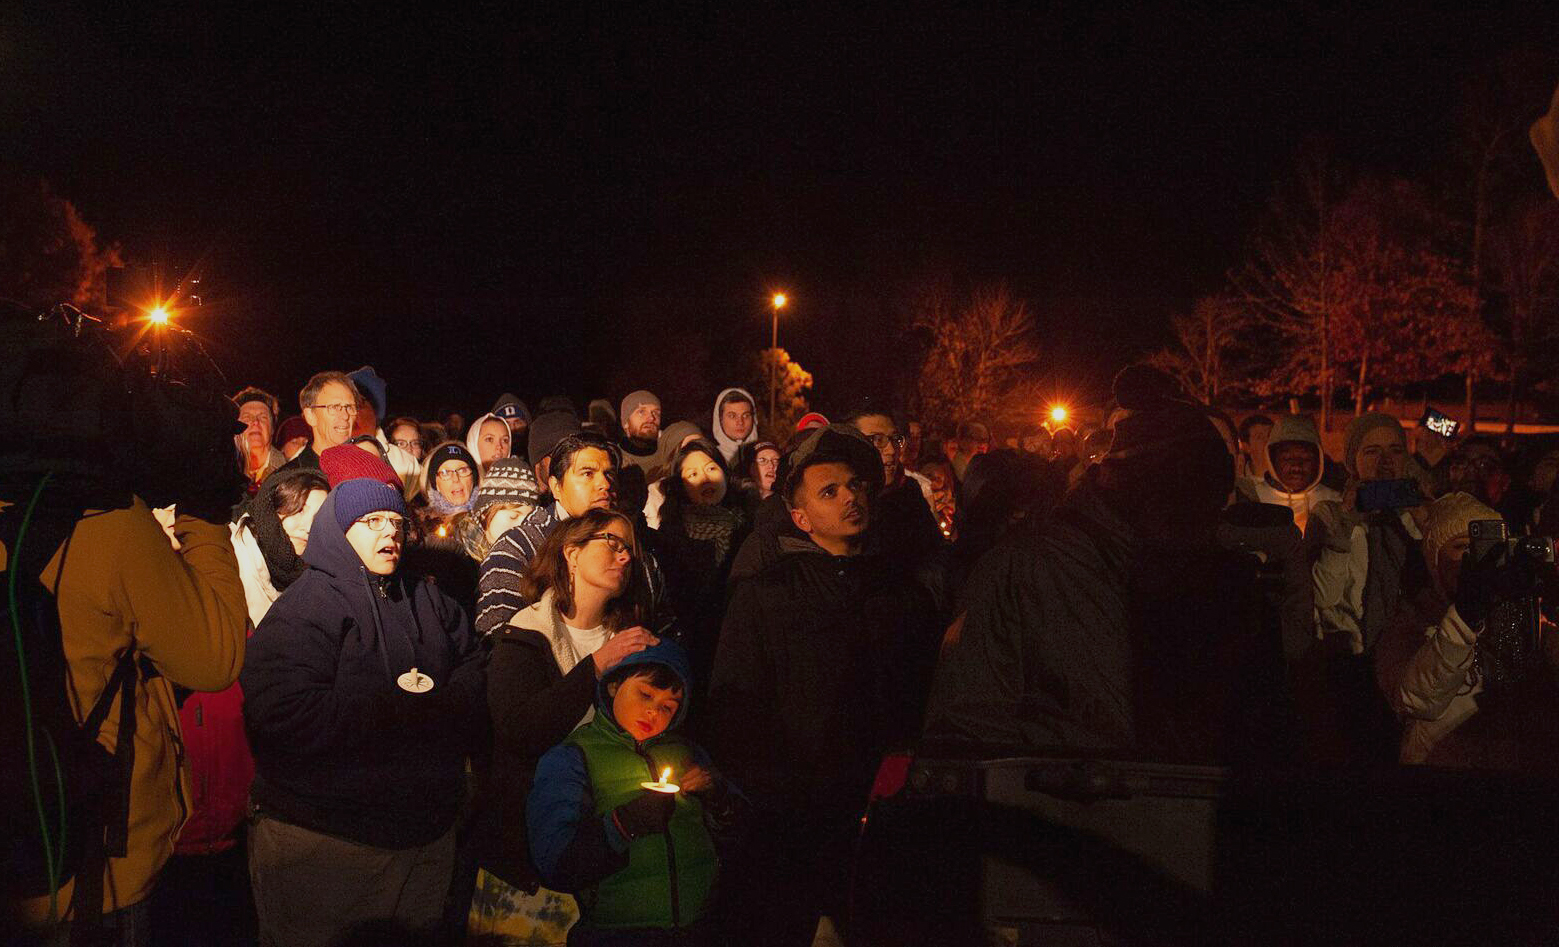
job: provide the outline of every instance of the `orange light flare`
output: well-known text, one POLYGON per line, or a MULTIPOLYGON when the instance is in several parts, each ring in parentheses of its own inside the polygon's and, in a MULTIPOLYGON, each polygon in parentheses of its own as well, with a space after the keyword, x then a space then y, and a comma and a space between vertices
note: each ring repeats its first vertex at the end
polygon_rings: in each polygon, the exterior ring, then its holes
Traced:
POLYGON ((1049 409, 1049 417, 1051 421, 1058 424, 1066 421, 1069 415, 1069 411, 1065 406, 1059 405, 1055 405, 1049 409))
POLYGON ((788 303, 788 296, 784 293, 776 293, 772 295, 771 301, 773 308, 777 310, 785 308, 788 303))
POLYGON ((168 324, 170 318, 170 314, 164 306, 160 305, 154 307, 149 311, 148 316, 149 321, 155 325, 164 326, 168 324))

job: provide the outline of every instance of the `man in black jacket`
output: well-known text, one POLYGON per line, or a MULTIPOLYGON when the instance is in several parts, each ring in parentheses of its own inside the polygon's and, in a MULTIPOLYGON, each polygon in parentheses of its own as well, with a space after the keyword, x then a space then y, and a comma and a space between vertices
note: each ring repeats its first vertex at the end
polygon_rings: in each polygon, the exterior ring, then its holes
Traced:
POLYGON ((787 456, 779 481, 794 527, 806 538, 780 537, 781 558, 737 588, 728 609, 716 657, 710 698, 709 730, 719 758, 755 805, 757 827, 741 864, 726 876, 738 880, 733 907, 745 940, 781 944, 808 944, 821 912, 843 919, 834 899, 843 897, 850 836, 862 813, 875 768, 884 750, 907 743, 919 727, 928 672, 938 641, 934 610, 926 592, 890 561, 862 551, 871 515, 868 485, 883 477, 879 453, 854 429, 838 425, 820 429, 787 456))

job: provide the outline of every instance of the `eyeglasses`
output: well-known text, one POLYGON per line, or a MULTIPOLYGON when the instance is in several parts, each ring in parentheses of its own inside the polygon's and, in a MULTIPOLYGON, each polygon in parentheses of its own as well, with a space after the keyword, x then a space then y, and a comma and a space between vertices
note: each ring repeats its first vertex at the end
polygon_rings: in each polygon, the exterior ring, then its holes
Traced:
POLYGON ((898 434, 888 435, 878 433, 866 435, 875 448, 880 451, 888 447, 890 443, 897 449, 901 449, 905 446, 906 439, 903 434, 898 434))
POLYGON ((408 451, 416 451, 422 449, 423 445, 423 441, 419 439, 392 439, 391 443, 398 447, 408 451))
POLYGON ((779 461, 779 457, 759 457, 754 461, 758 466, 764 468, 777 467, 779 461))
POLYGON ((351 416, 355 416, 358 412, 358 406, 355 404, 315 404, 310 406, 316 410, 323 410, 336 417, 351 416))
POLYGON ((585 542, 600 540, 606 542, 610 551, 615 555, 621 555, 625 553, 632 557, 633 550, 629 543, 617 535, 609 533, 597 533, 585 537, 585 542))
POLYGON ((466 480, 472 479, 474 474, 470 467, 463 464, 457 468, 457 467, 448 466, 441 468, 437 471, 436 478, 441 481, 466 480))
POLYGON ((403 532, 405 528, 405 522, 403 517, 380 513, 375 513, 361 518, 357 522, 367 526, 372 531, 376 533, 384 532, 387 528, 397 534, 403 532))

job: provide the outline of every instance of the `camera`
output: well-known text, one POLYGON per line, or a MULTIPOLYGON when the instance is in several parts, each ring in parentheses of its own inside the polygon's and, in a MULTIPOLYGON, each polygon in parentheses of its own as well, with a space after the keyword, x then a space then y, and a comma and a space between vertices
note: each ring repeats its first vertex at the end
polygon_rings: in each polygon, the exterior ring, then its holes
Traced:
POLYGON ((1469 523, 1469 556, 1476 562, 1522 563, 1527 565, 1552 564, 1556 562, 1554 541, 1543 537, 1526 537, 1510 538, 1507 525, 1503 520, 1476 520, 1469 523))

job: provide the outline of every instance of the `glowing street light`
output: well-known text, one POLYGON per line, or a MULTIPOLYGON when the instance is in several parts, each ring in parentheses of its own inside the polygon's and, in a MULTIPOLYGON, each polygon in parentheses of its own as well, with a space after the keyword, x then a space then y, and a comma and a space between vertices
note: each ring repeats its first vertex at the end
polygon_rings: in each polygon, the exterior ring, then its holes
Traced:
POLYGON ((773 425, 776 414, 778 376, 777 346, 777 327, 779 311, 788 304, 788 296, 782 292, 775 292, 771 298, 772 315, 771 334, 771 348, 776 350, 775 362, 771 369, 770 376, 769 423, 773 425))
POLYGON ((1069 413, 1066 407, 1058 405, 1052 407, 1049 412, 1049 416, 1052 421, 1059 424, 1066 421, 1069 413))
POLYGON ((170 315, 164 306, 159 305, 150 310, 148 317, 151 322, 159 326, 165 326, 169 321, 170 315))

